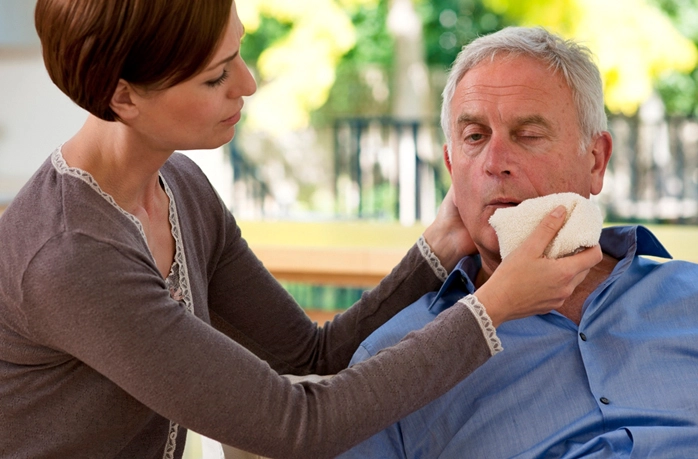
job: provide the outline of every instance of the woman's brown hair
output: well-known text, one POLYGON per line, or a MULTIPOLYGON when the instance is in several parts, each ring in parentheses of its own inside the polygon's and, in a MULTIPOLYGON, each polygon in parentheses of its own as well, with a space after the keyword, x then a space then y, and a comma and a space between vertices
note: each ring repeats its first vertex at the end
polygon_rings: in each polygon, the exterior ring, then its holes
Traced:
POLYGON ((193 77, 209 63, 228 24, 233 0, 38 0, 35 11, 35 25, 42 44, 44 63, 53 82, 77 104, 99 118, 113 122, 118 118, 109 105, 120 78, 136 86, 148 89, 165 89, 193 77))

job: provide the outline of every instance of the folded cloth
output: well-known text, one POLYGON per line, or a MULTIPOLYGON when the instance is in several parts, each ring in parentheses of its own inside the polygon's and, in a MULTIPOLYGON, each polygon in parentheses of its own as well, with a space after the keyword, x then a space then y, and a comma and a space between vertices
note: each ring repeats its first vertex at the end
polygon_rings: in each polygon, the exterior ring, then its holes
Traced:
POLYGON ((504 258, 521 244, 534 230, 544 217, 559 205, 564 205, 567 210, 565 224, 545 250, 544 255, 549 258, 558 258, 575 253, 584 248, 597 245, 602 231, 603 219, 601 212, 597 206, 589 200, 575 193, 568 192, 554 194, 526 200, 514 207, 497 209, 489 220, 498 237, 501 257, 504 258))

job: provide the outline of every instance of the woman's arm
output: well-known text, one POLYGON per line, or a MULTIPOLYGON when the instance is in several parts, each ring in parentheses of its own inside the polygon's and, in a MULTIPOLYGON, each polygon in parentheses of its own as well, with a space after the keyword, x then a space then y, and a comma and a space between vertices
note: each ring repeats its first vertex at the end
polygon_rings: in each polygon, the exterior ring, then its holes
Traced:
MULTIPOLYGON (((455 307, 434 325, 439 331, 428 329, 412 334, 403 342, 362 365, 342 372, 327 382, 292 384, 272 370, 269 365, 192 314, 169 296, 155 267, 144 262, 142 252, 94 240, 80 234, 65 234, 53 239, 35 256, 25 274, 23 308, 26 324, 24 333, 38 345, 64 353, 62 360, 74 367, 71 385, 83 387, 81 397, 103 399, 94 389, 103 387, 107 379, 156 413, 221 442, 272 457, 329 457, 355 444, 441 394, 489 357, 489 349, 474 317, 467 308, 455 307), (90 381, 104 381, 94 386, 90 381)), ((108 423, 112 413, 80 412, 84 416, 108 423)), ((77 405, 75 400, 59 400, 68 407, 77 405)))
POLYGON ((365 292, 355 305, 320 328, 311 323, 295 302, 265 269, 244 241, 232 215, 226 213, 225 239, 226 244, 209 285, 209 304, 212 322, 217 328, 245 346, 281 373, 304 374, 333 374, 346 367, 359 344, 369 335, 398 312, 428 292, 438 289, 448 273, 462 257, 475 252, 475 247, 462 223, 449 191, 433 224, 423 233, 427 243, 415 244, 391 273, 375 288, 365 292))
POLYGON ((376 287, 363 293, 361 299, 353 306, 320 328, 310 320, 293 299, 268 272, 248 247, 231 215, 226 234, 228 241, 209 284, 209 303, 212 324, 245 346, 281 373, 304 374, 312 373, 323 374, 336 373, 347 366, 352 355, 362 340, 395 314, 427 292, 437 289, 442 283, 416 245, 411 248, 397 267, 376 287))
MULTIPOLYGON (((141 251, 94 240, 81 234, 63 234, 46 243, 24 274, 22 311, 26 322, 24 333, 40 345, 64 353, 70 365, 52 368, 50 372, 73 368, 70 374, 84 378, 71 383, 83 388, 80 397, 100 399, 89 380, 96 380, 89 371, 76 371, 83 363, 101 375, 99 387, 108 379, 138 401, 164 417, 224 443, 270 457, 330 457, 350 447, 446 392, 490 356, 490 349, 481 330, 481 324, 468 307, 460 303, 439 315, 435 321, 365 362, 343 371, 326 382, 292 384, 247 350, 190 313, 170 298, 153 263, 145 263, 141 251)), ((491 306, 510 311, 508 317, 546 310, 548 297, 529 302, 530 294, 546 282, 531 276, 523 286, 514 285, 513 302, 504 309, 493 296, 491 306)), ((537 266, 539 276, 551 271, 583 271, 594 257, 584 253, 537 266)), ((541 257, 523 252, 513 256, 508 273, 526 278, 529 266, 541 257)), ((94 417, 95 422, 107 422, 112 412, 82 414, 94 417)), ((568 288, 568 281, 548 295, 556 298, 568 288)), ((60 401, 70 407, 75 404, 70 400, 60 401)))

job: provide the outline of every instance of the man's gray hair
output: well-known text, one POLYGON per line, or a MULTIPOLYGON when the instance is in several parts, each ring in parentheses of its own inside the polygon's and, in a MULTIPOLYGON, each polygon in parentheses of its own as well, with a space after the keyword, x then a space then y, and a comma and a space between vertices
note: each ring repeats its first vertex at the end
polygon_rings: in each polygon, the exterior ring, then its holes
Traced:
POLYGON ((441 124, 448 143, 449 157, 451 153, 451 104, 457 85, 467 72, 486 59, 493 60, 499 54, 518 56, 528 56, 546 63, 553 72, 560 72, 572 91, 580 125, 581 139, 580 151, 585 150, 589 143, 596 134, 607 130, 607 120, 604 108, 603 90, 601 77, 590 49, 571 40, 565 40, 541 28, 509 27, 492 34, 480 37, 464 47, 458 55, 450 71, 443 95, 441 118, 441 124))

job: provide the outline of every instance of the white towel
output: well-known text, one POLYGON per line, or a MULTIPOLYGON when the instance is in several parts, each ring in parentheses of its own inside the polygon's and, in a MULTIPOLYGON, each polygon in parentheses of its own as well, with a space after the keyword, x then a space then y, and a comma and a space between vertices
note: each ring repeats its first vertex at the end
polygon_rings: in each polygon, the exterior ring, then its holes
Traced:
POLYGON ((515 207, 497 209, 488 221, 496 232, 499 241, 501 258, 504 258, 521 244, 534 230, 544 217, 559 205, 564 205, 568 211, 565 223, 556 236, 546 249, 544 255, 549 258, 558 258, 575 253, 581 249, 597 245, 600 238, 603 222, 602 214, 598 207, 589 200, 575 193, 568 192, 549 195, 525 200, 515 207))

